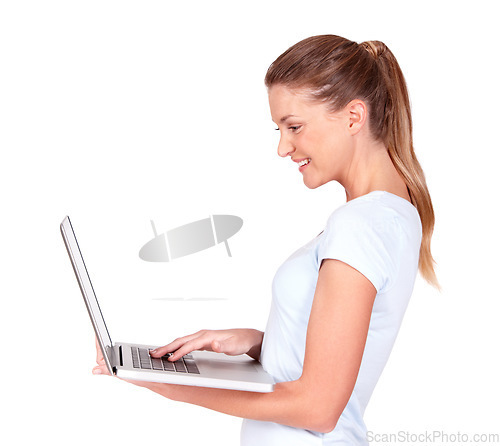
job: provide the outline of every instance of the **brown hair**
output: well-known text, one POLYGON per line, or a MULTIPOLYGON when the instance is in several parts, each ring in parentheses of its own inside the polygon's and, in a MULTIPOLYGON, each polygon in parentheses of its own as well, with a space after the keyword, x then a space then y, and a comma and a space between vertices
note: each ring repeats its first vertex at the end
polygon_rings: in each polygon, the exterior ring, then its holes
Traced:
POLYGON ((411 201, 418 211, 422 224, 422 240, 420 249, 419 268, 422 275, 428 282, 439 288, 430 247, 435 218, 431 199, 426 183, 424 174, 413 150, 412 122, 410 104, 406 83, 403 74, 395 57, 385 44, 379 41, 368 41, 360 44, 335 35, 323 35, 308 38, 292 46, 274 61, 268 69, 264 82, 268 88, 277 84, 296 89, 305 89, 309 91, 313 99, 326 103, 332 112, 341 109, 354 99, 364 100, 368 108, 370 131, 375 139, 383 142, 396 169, 406 183, 411 201))

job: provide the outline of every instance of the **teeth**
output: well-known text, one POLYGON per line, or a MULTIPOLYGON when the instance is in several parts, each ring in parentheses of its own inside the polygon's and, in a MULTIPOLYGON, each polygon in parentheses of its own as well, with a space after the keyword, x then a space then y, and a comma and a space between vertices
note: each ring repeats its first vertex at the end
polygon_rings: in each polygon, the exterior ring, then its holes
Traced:
POLYGON ((312 160, 310 159, 306 159, 298 163, 299 167, 301 167, 307 164, 312 160))

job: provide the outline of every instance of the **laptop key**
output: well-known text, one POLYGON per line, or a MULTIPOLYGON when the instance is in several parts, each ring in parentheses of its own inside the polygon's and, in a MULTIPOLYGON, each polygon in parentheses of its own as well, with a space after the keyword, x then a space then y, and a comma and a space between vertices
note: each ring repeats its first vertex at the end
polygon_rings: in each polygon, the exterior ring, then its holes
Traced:
POLYGON ((164 371, 168 371, 175 372, 174 364, 172 362, 168 361, 166 357, 161 357, 164 371))
POLYGON ((187 371, 183 361, 182 362, 182 358, 181 360, 175 361, 174 363, 176 371, 177 372, 179 372, 186 373, 187 371))
POLYGON ((197 366, 196 365, 195 361, 191 359, 185 359, 184 362, 186 366, 188 373, 199 374, 201 374, 200 373, 197 366))
POLYGON ((182 358, 174 362, 168 360, 171 354, 168 354, 160 358, 155 358, 150 355, 148 349, 143 348, 131 347, 132 360, 134 368, 139 368, 153 370, 172 372, 187 373, 199 374, 200 373, 191 354, 186 355, 182 358))
POLYGON ((133 367, 136 368, 140 368, 139 358, 138 355, 137 348, 133 347, 131 347, 131 351, 133 367))
POLYGON ((149 353, 147 349, 139 348, 138 349, 140 362, 141 368, 146 369, 152 369, 149 353))
POLYGON ((162 362, 160 358, 153 358, 153 357, 151 358, 152 366, 153 370, 163 370, 162 362))

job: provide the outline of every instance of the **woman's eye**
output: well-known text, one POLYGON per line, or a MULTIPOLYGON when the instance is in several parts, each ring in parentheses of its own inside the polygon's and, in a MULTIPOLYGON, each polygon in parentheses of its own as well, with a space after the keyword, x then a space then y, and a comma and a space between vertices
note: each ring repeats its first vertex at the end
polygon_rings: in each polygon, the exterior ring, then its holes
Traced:
MULTIPOLYGON (((288 130, 291 130, 293 132, 297 131, 301 129, 301 125, 296 125, 298 126, 290 126, 289 125, 288 130)), ((280 131, 280 129, 279 128, 275 128, 276 131, 280 131)))

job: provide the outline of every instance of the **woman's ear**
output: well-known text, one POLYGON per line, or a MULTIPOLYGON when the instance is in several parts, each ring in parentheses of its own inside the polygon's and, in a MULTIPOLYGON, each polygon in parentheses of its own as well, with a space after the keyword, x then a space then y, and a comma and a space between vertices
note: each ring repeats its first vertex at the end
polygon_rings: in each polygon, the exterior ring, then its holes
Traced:
POLYGON ((364 126, 367 120, 367 112, 368 112, 366 104, 361 100, 355 99, 348 104, 345 109, 348 115, 348 121, 349 125, 348 130, 351 135, 359 133, 364 126))

